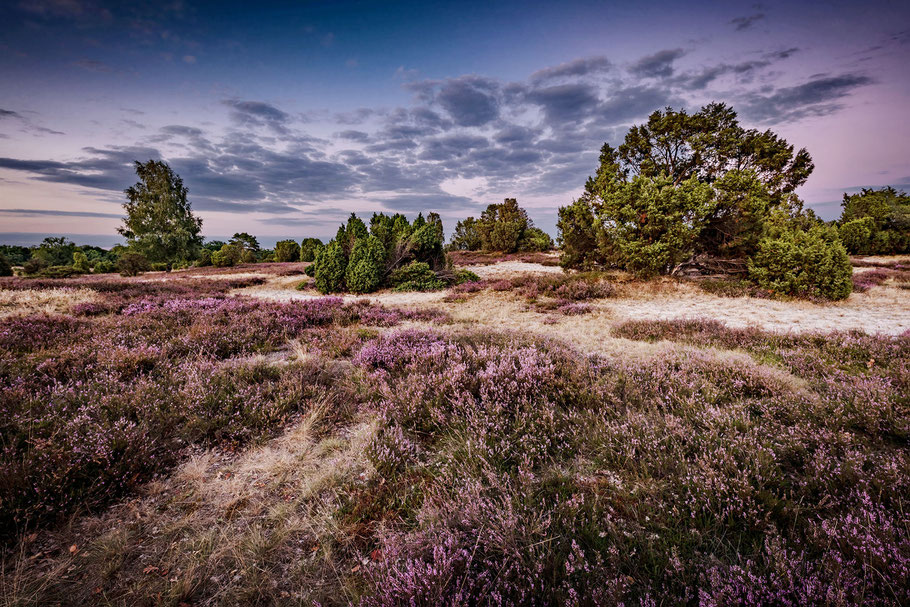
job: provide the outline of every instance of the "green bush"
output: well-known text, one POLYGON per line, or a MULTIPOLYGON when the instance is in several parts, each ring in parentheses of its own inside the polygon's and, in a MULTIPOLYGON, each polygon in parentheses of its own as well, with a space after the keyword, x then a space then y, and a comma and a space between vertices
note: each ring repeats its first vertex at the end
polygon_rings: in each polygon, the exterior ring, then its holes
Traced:
POLYGON ((305 267, 304 270, 304 274, 310 277, 314 277, 315 275, 315 263, 311 263, 311 264, 305 267))
POLYGON ((240 262, 243 251, 242 247, 236 244, 225 244, 217 251, 213 252, 211 257, 212 263, 215 267, 231 267, 240 262))
POLYGON ((170 265, 165 262, 155 262, 150 264, 150 270, 157 272, 170 272, 170 265))
POLYGON ((300 260, 300 247, 294 240, 283 240, 276 243, 275 250, 275 258, 277 262, 288 262, 300 260))
POLYGON ((369 293, 380 287, 383 278, 385 257, 385 249, 381 241, 376 236, 371 236, 356 240, 346 269, 345 280, 348 290, 355 293, 369 293))
POLYGON ((200 253, 199 257, 196 263, 196 267, 207 267, 213 265, 212 256, 212 251, 206 248, 203 248, 200 253))
POLYGON ((150 265, 146 257, 140 253, 130 252, 126 252, 119 257, 117 266, 119 271, 122 276, 136 276, 141 273, 150 269, 150 265))
POLYGON ((116 270, 116 265, 114 262, 107 260, 100 260, 95 263, 93 270, 94 274, 111 273, 116 270))
POLYGON ((13 271, 12 266, 4 254, 0 251, 0 276, 13 276, 13 271))
POLYGON ((770 233, 759 242, 758 250, 748 263, 749 275, 759 286, 775 293, 804 297, 817 297, 834 300, 845 299, 852 291, 852 267, 846 250, 841 242, 835 229, 827 226, 815 225, 806 231, 794 226, 789 218, 783 220, 778 213, 770 233))
POLYGON ((240 259, 241 263, 255 263, 258 261, 256 251, 249 249, 244 249, 241 254, 241 258, 240 259))
POLYGON ((839 228, 839 235, 846 249, 850 252, 858 254, 869 254, 872 249, 872 234, 876 231, 875 220, 871 217, 867 216, 860 219, 851 220, 843 224, 839 228))
POLYGON ((449 250, 458 250, 475 251, 482 249, 482 241, 479 233, 477 229, 477 220, 473 217, 469 217, 457 223, 448 247, 449 250))
POLYGON ((554 245, 552 238, 544 231, 536 227, 530 226, 524 232, 518 244, 518 250, 524 252, 539 252, 548 251, 552 249, 554 245))
POLYGON ((44 257, 34 257, 23 263, 23 272, 27 275, 34 275, 39 273, 50 266, 50 264, 44 257))
POLYGON ((344 281, 347 261, 342 244, 334 240, 325 247, 321 249, 314 263, 314 275, 316 288, 322 293, 329 293, 343 291, 345 286, 344 281))
POLYGON ((323 245, 321 240, 317 238, 306 238, 301 242, 300 249, 300 261, 305 262, 314 262, 318 251, 323 245))
POLYGON ((480 277, 475 273, 469 270, 465 269, 460 269, 455 271, 454 276, 454 284, 459 285, 468 282, 476 282, 480 280, 480 277))
POLYGON ((84 253, 80 251, 75 251, 73 254, 73 268, 76 272, 83 273, 89 273, 91 269, 89 265, 88 259, 84 253))
POLYGON ((446 282, 440 279, 432 270, 428 264, 423 262, 414 261, 406 266, 399 268, 392 272, 390 279, 390 285, 397 291, 429 291, 442 289, 446 287, 446 282))

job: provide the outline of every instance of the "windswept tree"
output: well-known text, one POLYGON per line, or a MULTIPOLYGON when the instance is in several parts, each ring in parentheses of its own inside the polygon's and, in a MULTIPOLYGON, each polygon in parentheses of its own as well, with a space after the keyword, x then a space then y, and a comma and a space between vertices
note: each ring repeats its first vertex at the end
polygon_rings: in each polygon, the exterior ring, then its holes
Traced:
POLYGON ((117 231, 126 238, 130 249, 142 254, 151 262, 161 262, 190 261, 196 258, 202 245, 201 227, 203 221, 193 214, 187 198, 187 190, 181 178, 163 161, 150 160, 145 163, 135 162, 135 169, 140 181, 125 190, 128 200, 123 204, 126 215, 123 226, 117 231))
POLYGON ((646 124, 633 126, 618 149, 604 143, 595 175, 588 179, 582 197, 558 212, 563 250, 562 264, 567 267, 590 267, 596 265, 616 265, 648 274, 672 272, 680 263, 701 253, 710 257, 744 258, 756 252, 767 219, 775 208, 802 208, 793 191, 806 180, 815 166, 805 149, 798 150, 771 131, 748 130, 740 126, 735 111, 724 104, 712 103, 693 114, 669 109, 652 113, 646 124), (660 263, 644 258, 659 253, 660 263))

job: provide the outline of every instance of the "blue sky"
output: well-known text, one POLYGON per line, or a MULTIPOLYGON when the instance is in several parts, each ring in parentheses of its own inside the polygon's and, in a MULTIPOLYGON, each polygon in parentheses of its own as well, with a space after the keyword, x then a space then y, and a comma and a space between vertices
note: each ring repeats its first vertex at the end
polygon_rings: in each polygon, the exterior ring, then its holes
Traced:
POLYGON ((67 234, 79 242, 112 243, 125 189, 135 181, 131 161, 164 158, 184 179, 208 237, 248 231, 269 242, 281 237, 330 236, 348 213, 438 211, 450 230, 456 221, 506 197, 517 197, 538 224, 555 235, 556 208, 573 200, 594 168, 601 143, 619 143, 628 127, 664 105, 694 109, 712 100, 731 103, 746 126, 772 129, 811 153, 818 168, 799 194, 826 219, 837 216, 842 193, 866 186, 910 186, 910 122, 904 118, 910 95, 910 5, 906 2, 745 3, 727 2, 452 2, 110 3, 88 0, 15 0, 0 7, 0 240, 26 242, 50 234, 67 234))

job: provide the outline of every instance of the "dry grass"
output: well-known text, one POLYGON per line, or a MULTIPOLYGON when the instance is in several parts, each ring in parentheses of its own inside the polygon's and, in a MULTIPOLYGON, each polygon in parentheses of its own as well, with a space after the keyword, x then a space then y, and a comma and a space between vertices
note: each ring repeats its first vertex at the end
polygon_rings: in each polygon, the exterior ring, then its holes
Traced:
POLYGON ((95 291, 85 288, 56 288, 46 289, 0 290, 0 318, 20 315, 40 313, 53 314, 67 313, 76 305, 95 301, 99 297, 95 291))
POLYGON ((169 477, 148 485, 143 496, 127 501, 100 516, 81 518, 68 529, 43 535, 24 545, 15 567, 5 570, 0 585, 4 605, 107 604, 172 605, 193 604, 202 599, 209 605, 261 604, 274 602, 302 604, 343 598, 326 596, 330 589, 347 588, 346 579, 359 562, 349 562, 351 535, 333 517, 342 495, 368 480, 373 472, 363 453, 376 427, 372 418, 359 419, 345 428, 323 428, 326 409, 337 405, 325 401, 315 404, 308 415, 276 439, 239 455, 213 450, 199 452, 169 477))

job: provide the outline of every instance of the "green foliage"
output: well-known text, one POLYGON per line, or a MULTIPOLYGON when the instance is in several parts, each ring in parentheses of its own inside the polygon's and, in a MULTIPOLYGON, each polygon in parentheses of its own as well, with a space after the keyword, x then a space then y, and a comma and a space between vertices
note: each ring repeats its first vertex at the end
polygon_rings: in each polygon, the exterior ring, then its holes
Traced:
POLYGON ((891 187, 879 189, 863 189, 860 194, 844 195, 842 215, 839 221, 841 237, 850 253, 868 255, 910 254, 910 196, 891 187))
POLYGON ((154 262, 150 264, 150 270, 157 272, 169 272, 171 268, 169 264, 165 262, 154 262))
POLYGON ((126 238, 130 248, 146 256, 150 261, 161 262, 183 261, 195 259, 202 244, 201 229, 202 221, 192 213, 187 197, 187 190, 181 178, 163 161, 150 160, 145 163, 135 162, 135 169, 140 181, 125 190, 128 200, 123 206, 127 216, 122 227, 117 230, 126 238))
POLYGON ((877 227, 873 218, 868 216, 848 221, 839 226, 839 235, 845 247, 849 252, 857 254, 868 254, 873 250, 872 241, 872 234, 877 231, 877 227))
POLYGON ((518 250, 524 252, 539 252, 548 251, 552 249, 554 245, 553 240, 545 231, 533 226, 529 226, 524 232, 518 244, 518 250))
POLYGON ((0 254, 4 255, 10 264, 14 266, 21 265, 30 259, 32 255, 32 251, 29 247, 14 245, 0 245, 0 254))
POLYGON ((34 275, 39 273, 51 265, 43 257, 34 257, 23 264, 23 272, 27 275, 34 275))
POLYGON ((216 267, 231 267, 241 262, 243 250, 239 245, 233 244, 225 244, 217 251, 211 254, 212 265, 216 267))
POLYGON ((201 267, 205 267, 212 266, 213 262, 212 258, 213 254, 208 248, 203 248, 200 252, 199 258, 196 262, 196 266, 201 267))
POLYGON ((141 273, 150 269, 150 265, 148 259, 140 253, 132 252, 126 252, 119 257, 117 266, 118 270, 122 276, 136 276, 141 273))
POLYGON ((449 250, 457 250, 476 251, 482 249, 482 241, 479 233, 477 229, 477 220, 473 217, 469 217, 457 223, 448 246, 449 250))
POLYGON ((351 255, 355 243, 358 239, 368 237, 368 232, 367 227, 361 219, 357 217, 355 213, 351 213, 347 221, 346 225, 340 226, 336 234, 335 241, 341 244, 343 250, 346 257, 351 255))
POLYGON ((88 273, 92 270, 89 265, 88 259, 85 254, 80 251, 73 252, 73 262, 72 266, 75 271, 81 273, 88 273))
POLYGON ((93 268, 93 271, 95 274, 110 273, 114 272, 117 268, 115 262, 107 260, 101 260, 96 262, 93 268))
POLYGON ((6 256, 0 251, 0 276, 13 276, 13 271, 12 266, 6 256))
POLYGON ((323 245, 321 239, 309 237, 311 238, 304 238, 300 245, 300 261, 305 262, 314 262, 318 251, 323 245))
POLYGON ((441 280, 428 264, 423 262, 413 261, 406 266, 397 269, 391 274, 389 282, 392 287, 397 291, 427 291, 438 290, 446 287, 445 281, 441 280))
POLYGON ((315 286, 322 293, 342 292, 346 286, 344 282, 347 260, 342 244, 338 240, 334 240, 320 250, 313 266, 314 270, 315 286))
MULTIPOLYGON (((694 254, 742 258, 755 252, 771 211, 792 204, 794 189, 804 183, 815 166, 805 149, 798 151, 771 131, 746 130, 740 126, 735 112, 725 104, 707 104, 695 114, 670 109, 653 112, 646 124, 633 126, 617 150, 608 144, 602 146, 598 170, 587 182, 583 196, 560 210, 559 230, 563 251, 561 263, 566 268, 590 268, 599 265, 618 265, 646 275, 664 271, 694 254), (626 188, 637 180, 648 180, 665 187, 689 190, 681 195, 695 205, 687 211, 674 216, 684 223, 673 227, 674 213, 662 203, 657 203, 657 214, 645 212, 651 203, 628 198, 626 188), (633 206, 625 211, 616 207, 617 195, 633 206), (658 256, 654 263, 645 263, 649 251, 658 256), (639 213, 642 219, 636 223, 632 214, 639 213)), ((650 187, 652 201, 657 201, 650 187)))
POLYGON ((459 269, 454 272, 454 284, 459 285, 468 282, 475 282, 480 281, 480 277, 475 273, 469 270, 465 269, 459 269))
POLYGON ((248 250, 255 253, 260 251, 260 245, 257 238, 245 232, 241 233, 235 233, 230 240, 230 244, 235 244, 241 246, 244 250, 248 250))
POLYGON ((275 260, 278 262, 286 262, 297 261, 300 257, 300 246, 293 240, 283 240, 276 243, 275 250, 275 260))
POLYGON ((346 269, 345 280, 348 290, 355 293, 368 293, 377 289, 381 284, 384 272, 385 249, 381 241, 376 236, 370 236, 356 240, 346 269))
POLYGON ((845 299, 852 291, 852 267, 846 251, 838 236, 836 229, 828 226, 814 225, 808 230, 803 230, 784 212, 776 212, 771 221, 768 235, 760 241, 757 252, 749 261, 749 276, 761 287, 776 293, 804 297, 817 297, 834 300, 845 299))
POLYGON ((255 263, 258 261, 256 252, 250 249, 244 249, 242 252, 240 261, 243 263, 255 263))
POLYGON ((49 266, 57 266, 67 265, 71 263, 73 259, 73 255, 77 249, 76 245, 64 237, 47 237, 42 242, 33 252, 33 258, 41 260, 49 266))
POLYGON ((693 177, 675 186, 669 178, 664 176, 653 178, 639 176, 627 182, 614 182, 601 195, 600 219, 607 239, 625 268, 639 276, 650 276, 670 273, 677 265, 691 256, 704 223, 713 209, 713 193, 710 186, 700 182, 693 177))
MULTIPOLYGON (((310 277, 314 277, 315 275, 315 263, 309 265, 304 268, 304 274, 310 277)), ((318 251, 317 254, 318 256, 318 251)))
POLYGON ((209 250, 210 252, 214 252, 221 249, 226 244, 224 241, 216 240, 206 241, 202 248, 209 250))

